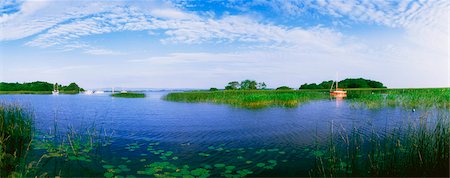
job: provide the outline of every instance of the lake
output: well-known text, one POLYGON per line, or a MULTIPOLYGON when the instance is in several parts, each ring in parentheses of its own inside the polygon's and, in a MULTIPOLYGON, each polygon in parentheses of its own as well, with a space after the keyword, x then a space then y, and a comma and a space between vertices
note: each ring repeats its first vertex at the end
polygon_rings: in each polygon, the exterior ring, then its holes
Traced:
MULTIPOLYGON (((98 132, 97 138, 107 138, 107 143, 94 151, 85 151, 89 161, 63 158, 48 159, 38 163, 41 168, 36 174, 47 172, 50 177, 59 174, 66 176, 146 176, 151 175, 160 168, 159 172, 164 176, 163 172, 179 172, 173 175, 204 175, 204 170, 209 170, 208 175, 215 176, 240 175, 259 176, 309 176, 309 172, 315 165, 315 156, 327 141, 330 133, 345 129, 359 128, 363 136, 375 132, 382 136, 390 130, 413 120, 418 120, 426 111, 395 108, 367 109, 356 107, 349 101, 332 99, 307 102, 293 108, 274 107, 259 109, 245 109, 224 105, 205 103, 182 103, 165 101, 161 99, 168 92, 146 92, 147 98, 114 98, 107 94, 87 95, 0 95, 0 100, 19 103, 34 111, 36 129, 40 134, 35 137, 41 139, 63 138, 71 130, 83 135, 92 132, 98 132)), ((41 144, 36 150, 31 153, 30 160, 38 160, 44 152, 41 144)), ((431 114, 427 117, 435 117, 431 114)))

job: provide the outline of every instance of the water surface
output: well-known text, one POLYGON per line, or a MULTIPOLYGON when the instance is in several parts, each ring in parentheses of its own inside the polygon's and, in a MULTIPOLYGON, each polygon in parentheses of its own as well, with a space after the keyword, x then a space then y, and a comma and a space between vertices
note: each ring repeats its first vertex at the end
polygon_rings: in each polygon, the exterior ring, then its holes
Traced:
POLYGON ((102 165, 126 165, 127 168, 114 175, 124 175, 144 176, 137 171, 145 170, 145 167, 154 162, 168 162, 179 168, 173 170, 179 170, 185 165, 189 166, 189 170, 206 167, 212 176, 222 176, 228 174, 237 174, 237 171, 245 169, 253 172, 249 176, 308 176, 308 171, 313 168, 315 158, 313 151, 319 149, 316 145, 325 143, 331 131, 355 128, 359 128, 366 134, 375 131, 382 135, 387 131, 411 120, 418 119, 424 112, 396 108, 368 109, 353 107, 351 103, 345 100, 323 100, 304 103, 294 108, 282 108, 276 107, 252 110, 223 105, 206 103, 182 103, 165 101, 161 99, 168 92, 146 92, 147 98, 114 98, 107 94, 93 95, 0 95, 0 99, 23 104, 34 111, 36 118, 36 129, 42 133, 54 133, 55 127, 58 134, 64 134, 70 126, 80 133, 91 126, 111 135, 112 143, 98 150, 94 162, 48 161, 42 164, 49 175, 61 174, 67 176, 103 176, 107 170, 102 165), (139 145, 130 151, 128 145, 139 145), (155 153, 155 150, 163 150, 163 153, 155 153), (223 168, 220 164, 233 167, 223 168))

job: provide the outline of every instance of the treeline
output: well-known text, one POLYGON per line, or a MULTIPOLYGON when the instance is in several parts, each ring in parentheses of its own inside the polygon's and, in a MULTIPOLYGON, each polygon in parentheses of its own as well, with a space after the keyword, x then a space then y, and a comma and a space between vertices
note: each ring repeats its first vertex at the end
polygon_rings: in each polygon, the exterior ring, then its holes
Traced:
MULTIPOLYGON (((347 79, 340 81, 339 82, 339 88, 387 88, 380 82, 361 78, 354 78, 356 79, 349 78, 351 79, 347 79)), ((324 81, 319 84, 313 83, 309 84, 305 83, 306 84, 301 85, 299 89, 330 89, 333 83, 332 79, 329 81, 324 81)))
MULTIPOLYGON (((339 81, 339 88, 387 88, 380 82, 361 78, 357 78, 353 79, 352 78, 339 81)), ((265 90, 267 86, 264 82, 258 82, 254 80, 245 80, 240 82, 236 81, 229 82, 224 88, 227 90, 265 90)), ((306 83, 300 86, 299 89, 330 89, 333 84, 332 80, 328 81, 324 81, 318 84, 314 83, 310 84, 306 83)), ((292 90, 292 88, 285 86, 281 86, 276 88, 276 90, 292 90)), ((216 91, 220 89, 215 88, 211 88, 210 91, 216 91)))
MULTIPOLYGON (((37 81, 36 82, 22 83, 12 83, 0 82, 0 91, 53 91, 54 86, 55 85, 47 82, 37 81)), ((79 87, 76 83, 71 83, 67 86, 65 86, 58 84, 57 85, 59 90, 62 91, 84 91, 84 89, 79 87)))

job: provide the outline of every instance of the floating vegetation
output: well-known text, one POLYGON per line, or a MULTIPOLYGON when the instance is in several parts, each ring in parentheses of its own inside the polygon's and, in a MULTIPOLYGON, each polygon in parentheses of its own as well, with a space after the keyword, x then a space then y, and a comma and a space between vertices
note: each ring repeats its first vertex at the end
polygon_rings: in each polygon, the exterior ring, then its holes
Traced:
POLYGON ((207 153, 200 153, 197 155, 205 157, 209 157, 211 155, 207 153))
POLYGON ((142 144, 141 145, 137 143, 131 143, 133 144, 128 144, 125 148, 126 150, 131 151, 136 151, 134 150, 139 149, 142 144))

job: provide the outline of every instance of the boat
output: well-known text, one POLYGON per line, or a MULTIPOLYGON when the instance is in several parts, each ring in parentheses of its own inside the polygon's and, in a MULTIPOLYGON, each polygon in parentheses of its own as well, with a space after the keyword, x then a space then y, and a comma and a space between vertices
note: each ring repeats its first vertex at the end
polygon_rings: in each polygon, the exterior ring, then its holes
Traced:
POLYGON ((335 82, 333 80, 333 82, 330 89, 330 96, 332 96, 338 98, 342 98, 347 96, 347 91, 345 91, 341 88, 338 87, 338 80, 336 77, 336 87, 334 91, 333 88, 335 82))
POLYGON ((92 90, 87 90, 83 92, 85 93, 83 94, 90 95, 94 93, 92 90))
POLYGON ((53 86, 53 89, 52 94, 54 95, 58 95, 59 93, 58 86, 56 82, 53 86), (55 88, 55 86, 56 86, 56 87, 55 88))
POLYGON ((96 94, 103 94, 104 92, 105 91, 97 90, 93 93, 96 94))

